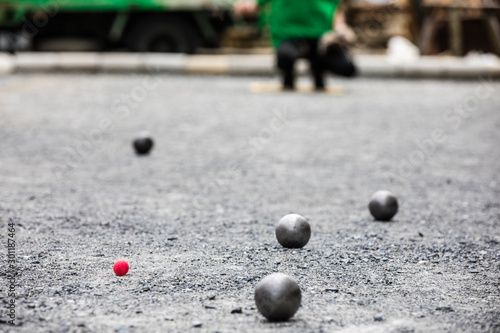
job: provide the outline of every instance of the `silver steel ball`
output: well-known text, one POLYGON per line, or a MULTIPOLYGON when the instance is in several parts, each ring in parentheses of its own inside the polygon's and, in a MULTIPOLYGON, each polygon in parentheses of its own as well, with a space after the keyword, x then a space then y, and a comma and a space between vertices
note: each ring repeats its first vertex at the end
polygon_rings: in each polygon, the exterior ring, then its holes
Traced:
POLYGON ((280 273, 274 273, 267 276, 258 283, 255 290, 255 303, 260 313, 270 321, 286 321, 295 314, 299 307, 301 302, 301 292, 300 288, 294 280, 290 276, 280 273))
POLYGON ((301 248, 305 246, 308 242, 310 238, 311 234, 311 230, 310 225, 306 219, 302 216, 297 214, 289 214, 281 218, 276 227, 275 231, 277 240, 283 247, 290 248, 301 248))
POLYGON ((368 205, 370 212, 375 219, 381 221, 389 221, 395 216, 398 211, 398 202, 395 196, 389 191, 381 190, 373 194, 368 205))
POLYGON ((144 155, 149 154, 150 150, 153 148, 154 144, 153 140, 148 132, 140 132, 135 138, 133 142, 133 145, 135 150, 138 155, 144 155))

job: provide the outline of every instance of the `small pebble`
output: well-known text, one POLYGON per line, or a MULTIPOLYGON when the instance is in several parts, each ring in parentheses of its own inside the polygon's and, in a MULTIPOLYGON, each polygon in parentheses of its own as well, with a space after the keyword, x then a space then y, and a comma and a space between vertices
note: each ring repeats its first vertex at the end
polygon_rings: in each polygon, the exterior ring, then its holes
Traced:
POLYGON ((241 314, 242 312, 242 307, 238 307, 236 308, 235 308, 231 310, 231 314, 241 314))
POLYGON ((125 325, 123 326, 115 327, 114 330, 114 332, 119 333, 125 333, 130 332, 130 326, 125 326, 125 325))
POLYGON ((452 307, 448 306, 441 306, 443 307, 438 307, 437 306, 436 311, 449 312, 454 312, 454 309, 452 307))

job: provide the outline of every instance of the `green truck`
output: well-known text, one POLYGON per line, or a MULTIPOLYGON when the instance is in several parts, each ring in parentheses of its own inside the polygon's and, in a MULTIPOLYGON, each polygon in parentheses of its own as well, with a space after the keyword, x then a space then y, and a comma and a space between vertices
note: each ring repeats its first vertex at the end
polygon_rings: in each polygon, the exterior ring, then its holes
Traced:
POLYGON ((92 39, 99 45, 99 49, 124 49, 140 52, 159 52, 194 53, 199 47, 218 47, 227 28, 233 26, 235 22, 231 14, 232 7, 235 0, 0 0, 0 50, 25 49, 36 49, 44 40, 70 38, 92 39))

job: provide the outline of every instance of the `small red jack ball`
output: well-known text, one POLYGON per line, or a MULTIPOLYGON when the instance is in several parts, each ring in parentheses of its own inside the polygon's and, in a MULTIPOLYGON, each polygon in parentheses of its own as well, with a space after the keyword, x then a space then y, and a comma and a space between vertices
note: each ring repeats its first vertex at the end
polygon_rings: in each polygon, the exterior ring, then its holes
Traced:
POLYGON ((122 276, 126 275, 129 269, 129 266, 127 262, 123 260, 119 260, 117 261, 116 261, 113 267, 113 270, 117 276, 122 276))

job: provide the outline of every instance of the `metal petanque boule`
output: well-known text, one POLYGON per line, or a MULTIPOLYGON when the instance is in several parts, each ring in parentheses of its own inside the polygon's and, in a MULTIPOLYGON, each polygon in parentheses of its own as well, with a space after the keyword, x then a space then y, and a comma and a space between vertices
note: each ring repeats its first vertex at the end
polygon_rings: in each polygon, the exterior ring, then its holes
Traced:
POLYGON ((308 242, 310 238, 311 234, 311 230, 310 225, 307 220, 303 216, 296 214, 289 214, 281 218, 276 227, 275 231, 277 240, 283 247, 290 248, 301 248, 305 246, 308 242))
POLYGON ((389 191, 382 190, 374 193, 371 198, 368 206, 371 214, 376 220, 381 221, 389 221, 395 216, 398 211, 398 202, 395 196, 389 191))
POLYGON ((133 142, 133 144, 135 151, 138 155, 144 155, 149 154, 150 150, 153 148, 154 144, 153 140, 148 132, 140 132, 136 137, 133 142))
POLYGON ((280 273, 274 273, 267 276, 258 283, 255 290, 255 303, 260 313, 270 321, 286 321, 295 314, 299 307, 301 302, 301 292, 300 288, 294 280, 290 276, 280 273))

